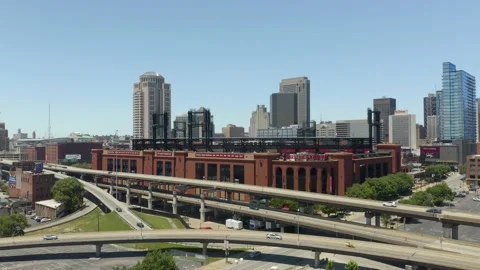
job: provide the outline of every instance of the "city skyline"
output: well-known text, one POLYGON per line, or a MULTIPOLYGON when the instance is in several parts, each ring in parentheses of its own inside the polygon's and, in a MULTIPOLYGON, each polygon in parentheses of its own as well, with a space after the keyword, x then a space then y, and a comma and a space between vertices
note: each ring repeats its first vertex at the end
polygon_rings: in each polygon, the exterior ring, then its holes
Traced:
POLYGON ((450 61, 473 75, 480 74, 479 57, 468 52, 476 50, 472 26, 477 18, 469 12, 473 5, 452 8, 447 2, 433 5, 420 5, 413 1, 407 1, 400 7, 391 3, 325 3, 309 2, 307 6, 284 2, 274 5, 250 2, 240 4, 215 1, 202 6, 194 2, 186 6, 178 3, 139 5, 127 2, 115 3, 107 1, 98 4, 96 9, 85 3, 71 3, 59 5, 54 2, 28 5, 13 2, 1 4, 0 15, 2 22, 17 21, 15 27, 3 27, 0 32, 4 38, 0 46, 2 90, 13 94, 8 102, 2 102, 0 120, 6 122, 10 130, 21 128, 28 134, 35 130, 40 138, 47 133, 48 103, 52 106, 51 128, 53 136, 64 136, 73 131, 95 134, 112 134, 117 130, 122 134, 131 134, 132 128, 131 84, 144 72, 153 71, 161 73, 172 86, 172 117, 203 105, 215 114, 216 127, 223 127, 230 123, 248 128, 251 114, 257 104, 269 105, 269 96, 278 89, 279 79, 306 76, 311 80, 311 120, 363 119, 372 99, 387 96, 397 98, 397 106, 416 114, 420 124, 423 113, 422 98, 441 84, 439 62, 450 61), (455 32, 456 39, 468 39, 473 42, 460 44, 443 38, 446 30, 455 32), (285 21, 281 13, 298 12, 304 14, 295 21, 285 21), (298 38, 286 38, 293 30, 298 38), (166 11, 161 18, 155 16, 160 10, 166 11), (26 78, 25 69, 34 70, 26 78), (123 17, 129 17, 133 22, 126 22, 123 17))

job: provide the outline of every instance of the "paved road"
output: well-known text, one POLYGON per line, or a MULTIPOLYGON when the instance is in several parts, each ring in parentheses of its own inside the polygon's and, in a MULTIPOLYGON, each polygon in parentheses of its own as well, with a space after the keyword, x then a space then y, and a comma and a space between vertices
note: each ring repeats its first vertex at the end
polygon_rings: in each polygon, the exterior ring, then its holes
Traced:
POLYGON ((26 232, 30 232, 40 230, 51 227, 63 224, 81 217, 93 211, 97 206, 93 203, 86 199, 84 199, 84 207, 80 210, 74 213, 56 220, 44 223, 41 223, 34 220, 29 215, 27 218, 28 224, 29 222, 30 227, 25 229, 24 231, 26 232))
MULTIPOLYGON (((246 243, 253 241, 261 246, 272 246, 310 250, 316 249, 337 254, 342 254, 367 258, 372 256, 380 260, 390 259, 388 260, 407 261, 420 265, 429 266, 441 266, 446 269, 471 269, 471 265, 480 265, 480 257, 478 253, 465 255, 458 253, 391 245, 369 242, 349 240, 355 247, 346 247, 344 239, 300 235, 299 242, 296 234, 282 234, 283 240, 266 239, 264 232, 239 231, 219 232, 206 230, 201 233, 195 230, 156 230, 143 232, 143 236, 138 235, 138 232, 132 231, 105 232, 95 233, 74 233, 61 235, 60 240, 46 241, 38 236, 26 236, 0 239, 0 248, 4 250, 15 250, 32 247, 51 247, 57 245, 83 244, 103 242, 108 243, 140 242, 144 240, 155 242, 162 241, 170 242, 182 239, 189 241, 223 241, 227 239, 233 243, 246 243)), ((452 249, 452 245, 447 240, 443 245, 445 249, 452 249)), ((465 245, 461 250, 470 248, 465 245)))
MULTIPOLYGON (((0 269, 5 270, 106 270, 110 270, 117 266, 132 266, 143 259, 146 252, 130 251, 120 247, 110 245, 106 245, 102 250, 102 258, 95 258, 95 248, 91 246, 50 247, 46 248, 37 248, 7 251, 0 251, 0 269)), ((186 257, 184 252, 172 251, 177 265, 182 270, 193 270, 199 268, 201 264, 201 261, 186 257)))
MULTIPOLYGON (((259 249, 262 253, 259 257, 252 259, 247 257, 242 261, 238 261, 238 264, 231 264, 223 267, 224 270, 264 270, 269 269, 273 266, 277 266, 279 270, 286 270, 296 266, 300 267, 307 266, 306 269, 313 267, 313 260, 314 254, 310 251, 286 249, 287 248, 269 247, 259 249)), ((364 269, 398 270, 403 269, 389 265, 362 258, 349 256, 337 255, 329 253, 322 253, 320 257, 322 258, 327 258, 336 262, 336 269, 344 269, 344 265, 349 261, 352 260, 356 262, 364 269)))
MULTIPOLYGON (((396 214, 412 217, 435 220, 436 216, 426 212, 427 207, 423 207, 408 205, 400 205, 394 209, 382 206, 382 202, 355 198, 351 198, 344 196, 339 196, 282 189, 242 184, 241 185, 230 183, 211 181, 200 181, 193 179, 160 176, 140 174, 124 173, 119 172, 118 177, 124 179, 133 179, 156 182, 190 185, 201 187, 221 189, 241 192, 251 194, 260 194, 264 196, 297 198, 297 200, 314 203, 336 205, 340 207, 354 210, 358 209, 362 211, 368 210, 379 213, 396 214)), ((446 212, 442 214, 442 220, 454 220, 459 224, 472 224, 479 227, 480 221, 480 216, 472 215, 468 213, 450 213, 446 212)), ((46 166, 57 171, 63 171, 81 174, 87 174, 109 176, 109 172, 105 171, 85 169, 65 166, 59 167, 48 163, 46 166)))
MULTIPOLYGON (((142 221, 139 217, 132 213, 128 207, 123 203, 117 200, 111 195, 100 188, 91 183, 78 179, 83 185, 85 189, 91 193, 99 199, 107 207, 112 211, 117 211, 114 209, 118 208, 122 209, 122 212, 116 212, 122 218, 135 230, 140 230, 136 224, 140 222, 144 223, 144 227, 143 230, 152 230, 152 228, 142 221)), ((46 172, 53 173, 58 178, 63 178, 70 177, 63 174, 57 173, 52 171, 44 170, 46 172)))
MULTIPOLYGON (((407 224, 404 229, 402 224, 399 229, 411 232, 428 233, 439 237, 443 235, 443 229, 441 223, 432 221, 424 220, 414 220, 414 222, 407 224)), ((455 198, 453 205, 455 206, 446 206, 441 208, 446 209, 450 211, 460 211, 469 212, 473 214, 480 215, 480 202, 473 201, 473 199, 476 195, 473 191, 468 196, 464 198, 455 198)), ((480 243, 480 229, 475 227, 467 226, 459 226, 459 236, 460 240, 476 241, 480 243)), ((460 179, 455 179, 446 182, 450 187, 454 188, 458 187, 462 183, 460 179)))
POLYGON ((0 251, 0 269, 5 270, 69 270, 73 269, 77 270, 81 269, 90 270, 102 270, 107 269, 111 270, 115 266, 131 266, 143 258, 144 253, 140 252, 130 252, 111 246, 105 246, 102 250, 104 253, 101 259, 95 257, 95 248, 92 246, 73 246, 69 247, 59 247, 37 248, 18 250, 10 250, 0 251))

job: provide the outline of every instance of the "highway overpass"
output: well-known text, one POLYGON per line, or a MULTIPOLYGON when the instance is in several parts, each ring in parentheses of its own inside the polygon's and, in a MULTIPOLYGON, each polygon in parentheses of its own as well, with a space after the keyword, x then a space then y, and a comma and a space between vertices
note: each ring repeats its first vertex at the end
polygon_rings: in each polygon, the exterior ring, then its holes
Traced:
MULTIPOLYGON (((111 211, 117 212, 117 213, 132 229, 137 230, 141 229, 137 225, 137 223, 142 222, 144 226, 143 230, 152 230, 152 228, 150 227, 137 216, 123 203, 117 200, 109 194, 100 188, 88 182, 78 179, 82 183, 85 190, 97 198, 111 211), (121 212, 115 211, 118 208, 123 210, 121 212)), ((51 171, 45 170, 45 172, 49 172, 55 175, 56 178, 60 179, 65 178, 70 176, 59 173, 51 171)))
POLYGON ((480 257, 467 255, 439 250, 420 249, 369 242, 357 241, 350 241, 354 247, 347 247, 344 239, 313 236, 307 236, 292 234, 282 234, 283 240, 266 239, 265 232, 237 231, 202 231, 201 233, 197 230, 156 230, 147 232, 129 231, 85 233, 74 233, 58 235, 59 240, 43 240, 42 236, 25 236, 13 238, 0 238, 0 249, 4 250, 58 246, 87 245, 96 245, 97 256, 101 256, 101 247, 105 244, 115 244, 149 242, 199 242, 204 243, 204 255, 206 255, 208 243, 223 243, 227 241, 233 244, 244 244, 266 246, 272 246, 315 251, 315 265, 318 266, 320 252, 362 257, 375 260, 425 267, 432 269, 472 269, 472 266, 480 265, 480 257))
MULTIPOLYGON (((480 243, 476 243, 470 242, 447 239, 440 240, 440 238, 432 235, 401 231, 364 225, 361 224, 325 218, 312 217, 270 209, 266 209, 254 210, 244 205, 239 205, 231 201, 208 200, 203 198, 204 207, 219 209, 230 212, 272 221, 278 222, 282 224, 298 225, 303 228, 307 228, 319 231, 327 231, 385 243, 422 248, 438 249, 442 248, 449 251, 473 255, 480 254, 480 243)), ((202 199, 197 197, 175 195, 176 199, 179 202, 198 205, 202 205, 202 199)), ((151 196, 173 201, 175 196, 169 193, 153 192, 151 196)), ((151 191, 136 189, 130 189, 130 192, 144 195, 148 195, 151 191)), ((103 184, 97 184, 101 187, 109 188, 109 185, 103 184)), ((117 189, 127 191, 126 187, 119 186, 117 189)))
MULTIPOLYGON (((438 221, 447 224, 458 232, 458 225, 464 225, 480 227, 480 215, 476 215, 468 212, 443 211, 442 214, 437 214, 426 212, 429 208, 409 205, 399 205, 394 208, 382 206, 383 202, 339 196, 291 190, 267 187, 212 181, 206 181, 195 179, 189 179, 173 177, 150 175, 117 172, 118 178, 127 180, 131 179, 166 184, 182 185, 221 190, 270 197, 280 197, 297 200, 301 202, 316 204, 325 204, 347 209, 365 212, 370 212, 380 214, 384 213, 399 216, 438 221)), ((50 164, 45 166, 50 170, 87 175, 113 177, 113 174, 106 171, 94 170, 71 167, 50 164)))

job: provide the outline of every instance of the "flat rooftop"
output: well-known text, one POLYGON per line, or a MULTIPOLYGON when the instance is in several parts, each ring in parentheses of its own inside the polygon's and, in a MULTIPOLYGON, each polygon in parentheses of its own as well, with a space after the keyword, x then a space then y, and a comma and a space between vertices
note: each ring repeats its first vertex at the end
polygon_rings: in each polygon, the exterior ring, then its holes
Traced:
POLYGON ((55 199, 49 199, 51 200, 37 201, 36 204, 51 208, 55 209, 62 205, 62 203, 60 203, 54 200, 55 199))

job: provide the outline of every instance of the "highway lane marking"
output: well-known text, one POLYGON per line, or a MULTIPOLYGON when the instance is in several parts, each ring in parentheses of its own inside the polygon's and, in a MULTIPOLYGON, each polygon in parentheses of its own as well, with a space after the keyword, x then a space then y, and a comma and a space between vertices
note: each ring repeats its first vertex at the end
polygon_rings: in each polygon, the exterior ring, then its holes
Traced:
MULTIPOLYGON (((298 266, 298 263, 309 259, 302 256, 297 256, 298 253, 304 254, 307 253, 311 253, 311 252, 303 250, 295 250, 295 251, 287 255, 292 257, 282 257, 279 261, 275 262, 271 262, 267 261, 263 266, 254 268, 253 270, 260 270, 269 269, 273 266, 277 266, 281 269, 282 268, 290 268, 293 266, 298 266), (295 264, 292 262, 296 262, 295 264)), ((312 259, 313 261, 313 256, 312 259)))

